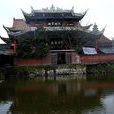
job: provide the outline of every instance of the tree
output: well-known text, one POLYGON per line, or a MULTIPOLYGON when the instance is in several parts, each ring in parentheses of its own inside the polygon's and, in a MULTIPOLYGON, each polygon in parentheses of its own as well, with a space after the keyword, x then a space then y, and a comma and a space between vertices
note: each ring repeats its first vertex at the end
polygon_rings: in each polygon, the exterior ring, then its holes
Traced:
POLYGON ((40 25, 38 26, 37 27, 37 28, 34 34, 33 45, 35 48, 35 50, 34 57, 38 58, 36 57, 42 57, 46 56, 49 50, 48 42, 47 39, 46 30, 40 25))
POLYGON ((28 35, 27 34, 23 34, 25 35, 21 36, 21 39, 20 37, 18 41, 17 39, 17 51, 16 55, 19 57, 27 58, 31 57, 31 41, 32 40, 28 39, 28 35))
POLYGON ((33 37, 34 38, 29 38, 31 37, 27 35, 29 34, 21 36, 20 37, 22 38, 19 38, 17 46, 17 56, 26 58, 31 57, 37 58, 41 57, 39 58, 46 56, 48 52, 49 48, 47 40, 46 33, 45 29, 40 25, 39 25, 35 31, 33 37), (31 44, 33 47, 33 53, 31 53, 31 44))

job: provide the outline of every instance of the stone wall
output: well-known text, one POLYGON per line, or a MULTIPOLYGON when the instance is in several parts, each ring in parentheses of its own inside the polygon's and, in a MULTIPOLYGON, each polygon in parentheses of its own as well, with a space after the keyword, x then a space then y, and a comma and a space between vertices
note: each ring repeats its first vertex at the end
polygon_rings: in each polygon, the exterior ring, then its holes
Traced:
MULTIPOLYGON (((52 65, 48 65, 32 66, 19 66, 5 67, 3 73, 6 77, 27 77, 31 78, 38 77, 53 77, 64 76, 62 75, 67 76, 74 75, 75 77, 75 74, 80 75, 86 74, 86 69, 85 65, 69 64, 71 65, 58 65, 54 66, 52 65)), ((0 71, 2 71, 1 68, 0 71)))

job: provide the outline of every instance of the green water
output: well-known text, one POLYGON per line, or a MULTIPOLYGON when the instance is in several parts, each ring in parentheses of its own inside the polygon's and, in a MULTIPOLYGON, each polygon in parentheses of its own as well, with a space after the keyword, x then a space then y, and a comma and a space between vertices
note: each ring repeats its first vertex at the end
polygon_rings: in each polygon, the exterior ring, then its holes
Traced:
POLYGON ((89 81, 85 80, 81 81, 71 80, 63 80, 55 81, 31 79, 19 79, 17 80, 11 79, 0 84, 0 114, 114 114, 114 81, 89 81))

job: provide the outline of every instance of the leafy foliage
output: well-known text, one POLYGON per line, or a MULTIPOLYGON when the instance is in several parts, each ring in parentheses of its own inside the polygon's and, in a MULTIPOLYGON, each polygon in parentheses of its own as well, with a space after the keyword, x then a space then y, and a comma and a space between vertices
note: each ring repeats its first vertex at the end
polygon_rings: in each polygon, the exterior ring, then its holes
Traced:
POLYGON ((24 58, 31 57, 31 53, 30 55, 31 51, 31 41, 29 40, 28 39, 27 35, 23 35, 23 37, 20 37, 22 38, 18 40, 17 45, 17 53, 16 53, 18 57, 23 57, 24 58))
POLYGON ((49 48, 48 44, 47 43, 46 32, 44 28, 40 25, 39 25, 34 33, 33 39, 32 37, 31 40, 27 34, 26 34, 22 36, 20 37, 22 38, 19 38, 17 46, 17 56, 27 58, 32 57, 37 58, 46 56, 48 52, 49 48), (33 53, 31 53, 31 44, 33 47, 33 53))
POLYGON ((34 47, 35 45, 35 50, 34 57, 43 57, 47 55, 49 48, 47 42, 46 32, 44 28, 40 25, 37 27, 37 31, 36 29, 34 37, 33 42, 34 47))

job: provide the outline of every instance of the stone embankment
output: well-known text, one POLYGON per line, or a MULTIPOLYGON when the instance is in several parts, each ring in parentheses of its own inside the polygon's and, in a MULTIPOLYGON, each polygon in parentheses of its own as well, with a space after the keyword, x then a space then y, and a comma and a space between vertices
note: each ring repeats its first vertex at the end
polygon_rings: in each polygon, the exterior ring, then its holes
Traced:
POLYGON ((58 65, 54 66, 52 65, 36 66, 19 66, 5 67, 4 69, 0 69, 1 73, 2 71, 2 76, 3 74, 7 77, 5 78, 10 77, 27 77, 31 78, 38 77, 43 77, 47 78, 48 77, 50 78, 55 77, 53 78, 58 77, 64 77, 62 76, 70 77, 72 74, 74 78, 75 76, 75 74, 80 75, 86 74, 86 66, 84 65, 73 64, 71 65, 58 65))
POLYGON ((103 75, 114 74, 114 64, 100 64, 92 65, 76 64, 72 64, 66 65, 67 64, 63 65, 51 65, 29 66, 9 66, 0 68, 0 80, 2 80, 6 78, 10 78, 14 77, 19 78, 23 77, 26 78, 26 77, 31 78, 46 78, 50 79, 69 78, 69 80, 72 76, 72 79, 82 78, 84 75, 84 79, 88 74, 96 75, 100 75, 98 74, 103 75))
POLYGON ((104 63, 102 64, 90 65, 86 65, 86 70, 87 74, 91 74, 98 75, 98 74, 103 75, 114 74, 114 64, 104 63))

